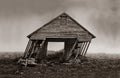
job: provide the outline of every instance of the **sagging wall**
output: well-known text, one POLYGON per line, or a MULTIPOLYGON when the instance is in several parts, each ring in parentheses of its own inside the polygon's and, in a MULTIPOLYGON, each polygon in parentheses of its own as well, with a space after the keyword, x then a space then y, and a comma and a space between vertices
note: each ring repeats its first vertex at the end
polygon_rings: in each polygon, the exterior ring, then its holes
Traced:
MULTIPOLYGON (((63 42, 64 41, 65 43, 64 47, 64 51, 63 56, 61 56, 63 60, 67 60, 65 61, 72 59, 80 59, 80 56, 85 56, 86 53, 90 43, 90 41, 84 41, 78 42, 76 38, 72 39, 65 39, 61 41, 63 42)), ((35 58, 37 62, 39 62, 44 59, 46 58, 47 52, 47 48, 49 40, 29 40, 28 45, 26 49, 26 51, 24 55, 24 58, 28 59, 29 58, 35 58)), ((54 39, 53 40, 54 42, 54 39)), ((56 42, 56 39, 55 40, 56 42)))
POLYGON ((66 41, 65 42, 65 50, 63 59, 68 59, 68 58, 70 54, 70 52, 75 42, 75 40, 74 39, 70 39, 66 41))
POLYGON ((38 52, 36 56, 36 60, 40 61, 40 60, 45 58, 46 57, 47 49, 47 43, 46 40, 42 46, 42 42, 40 45, 38 52))
POLYGON ((64 57, 65 55, 64 59, 66 60, 75 59, 81 59, 81 56, 85 56, 86 54, 91 41, 84 41, 78 42, 75 40, 68 40, 70 41, 66 41, 65 48, 65 54, 64 57))

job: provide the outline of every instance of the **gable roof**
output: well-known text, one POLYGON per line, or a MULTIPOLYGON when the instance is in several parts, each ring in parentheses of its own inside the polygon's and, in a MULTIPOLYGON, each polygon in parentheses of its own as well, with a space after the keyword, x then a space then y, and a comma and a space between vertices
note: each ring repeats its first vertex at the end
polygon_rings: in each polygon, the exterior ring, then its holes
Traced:
POLYGON ((35 33, 43 28, 52 22, 57 18, 61 16, 67 16, 68 17, 73 21, 79 26, 86 31, 93 37, 91 38, 96 38, 94 35, 81 25, 79 23, 66 13, 63 13, 61 14, 47 23, 46 24, 39 28, 38 29, 27 36, 29 38, 35 33))

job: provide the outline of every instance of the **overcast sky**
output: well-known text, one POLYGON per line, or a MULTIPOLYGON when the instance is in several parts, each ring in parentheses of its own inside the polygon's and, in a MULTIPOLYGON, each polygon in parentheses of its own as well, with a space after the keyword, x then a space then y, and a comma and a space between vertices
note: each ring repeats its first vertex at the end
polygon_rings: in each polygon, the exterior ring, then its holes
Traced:
MULTIPOLYGON (((0 0, 0 51, 24 51, 26 47, 28 40, 26 36, 49 21, 63 12, 65 12, 67 13, 82 25, 96 36, 97 38, 93 40, 89 48, 88 52, 96 52, 115 53, 120 53, 120 35, 119 37, 120 31, 120 0, 0 0)), ((55 48, 57 48, 62 47, 57 45, 55 48)), ((51 47, 54 45, 50 43, 51 47)))

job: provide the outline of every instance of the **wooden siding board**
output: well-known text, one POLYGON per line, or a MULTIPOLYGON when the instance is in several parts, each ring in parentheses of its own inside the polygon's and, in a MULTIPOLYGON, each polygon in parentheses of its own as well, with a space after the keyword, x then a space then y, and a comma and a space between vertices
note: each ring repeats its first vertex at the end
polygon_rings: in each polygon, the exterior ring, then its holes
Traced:
POLYGON ((37 40, 43 40, 47 38, 78 38, 79 41, 82 41, 91 40, 91 37, 84 35, 82 35, 78 34, 80 35, 72 34, 56 34, 52 33, 54 34, 40 34, 37 36, 35 35, 30 38, 30 39, 37 40))
POLYGON ((35 38, 42 39, 47 36, 48 36, 49 33, 50 36, 57 36, 52 34, 50 35, 50 33, 53 33, 59 35, 60 33, 65 34, 63 33, 68 33, 81 34, 79 35, 84 34, 89 34, 91 37, 92 39, 92 35, 82 27, 81 26, 80 24, 79 24, 69 16, 67 14, 66 20, 66 24, 65 25, 61 25, 61 20, 64 20, 62 19, 58 18, 62 16, 61 15, 59 16, 53 20, 49 23, 48 23, 44 26, 39 29, 35 32, 29 35, 30 36, 32 36, 29 38, 33 39, 37 39, 35 38))

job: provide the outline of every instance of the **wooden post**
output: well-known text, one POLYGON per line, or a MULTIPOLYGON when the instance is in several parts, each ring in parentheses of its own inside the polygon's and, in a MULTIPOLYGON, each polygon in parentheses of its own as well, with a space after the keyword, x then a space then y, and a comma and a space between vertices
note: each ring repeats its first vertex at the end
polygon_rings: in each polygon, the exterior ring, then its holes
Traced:
POLYGON ((88 45, 88 42, 85 42, 86 45, 85 45, 83 54, 81 55, 84 56, 86 49, 88 45))
POLYGON ((30 40, 29 40, 26 48, 24 54, 23 58, 26 58, 28 56, 30 48, 31 48, 33 42, 30 40))
POLYGON ((33 51, 35 41, 32 41, 31 47, 30 48, 28 52, 27 58, 29 58, 30 54, 31 56, 32 49, 33 51))
POLYGON ((38 41, 34 41, 33 47, 30 54, 28 58, 31 58, 32 55, 35 51, 37 44, 38 41))
POLYGON ((81 51, 81 49, 82 43, 78 43, 76 56, 75 55, 75 60, 77 58, 81 51))
POLYGON ((82 44, 81 47, 80 56, 82 52, 84 47, 84 42, 80 43, 82 44))
POLYGON ((66 60, 69 60, 70 56, 71 58, 72 53, 76 46, 78 42, 76 39, 75 42, 72 47, 70 51, 68 56, 67 56, 66 60))
POLYGON ((86 55, 88 48, 90 44, 90 40, 87 44, 86 50, 85 51, 83 55, 84 57, 86 55))
POLYGON ((81 55, 83 56, 87 43, 85 41, 84 44, 83 49, 81 55))
POLYGON ((85 43, 84 41, 82 44, 82 50, 80 54, 81 56, 82 54, 84 49, 85 43))
POLYGON ((36 54, 35 58, 37 61, 40 53, 41 47, 40 45, 42 43, 39 41, 37 45, 36 54))
POLYGON ((42 56, 41 52, 42 52, 45 41, 44 39, 42 42, 43 43, 41 43, 37 53, 35 58, 36 58, 39 62, 42 57, 40 56, 42 56))
POLYGON ((42 55, 43 60, 45 58, 46 58, 47 51, 47 47, 48 43, 46 40, 43 46, 42 55))

